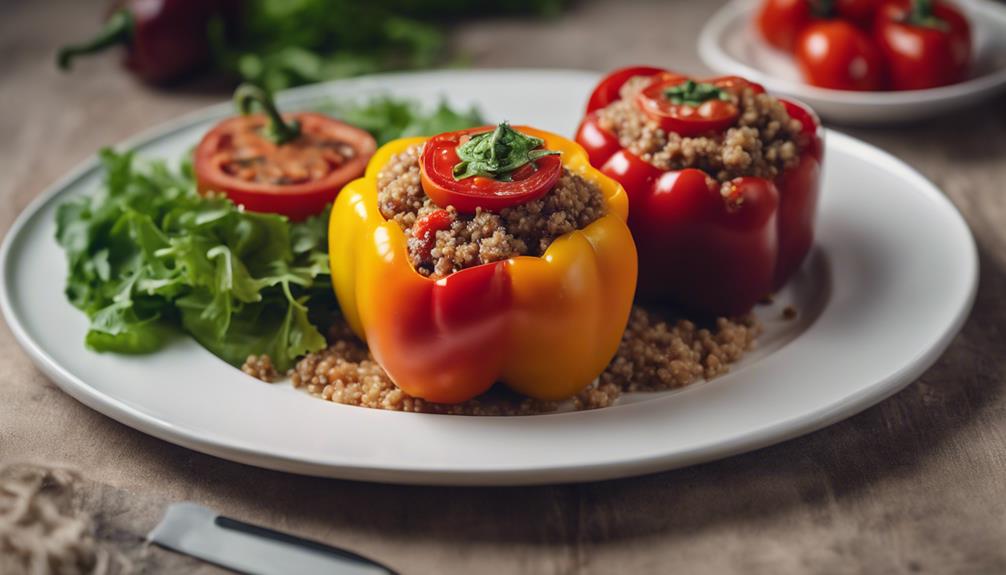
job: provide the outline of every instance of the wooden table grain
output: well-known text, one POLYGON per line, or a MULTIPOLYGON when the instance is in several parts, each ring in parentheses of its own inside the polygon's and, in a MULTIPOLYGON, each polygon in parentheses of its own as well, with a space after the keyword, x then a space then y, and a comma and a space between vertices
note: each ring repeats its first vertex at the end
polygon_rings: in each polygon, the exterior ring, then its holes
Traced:
MULTIPOLYGON (((178 447, 135 431, 86 408, 63 393, 34 368, 4 323, 0 338, 0 462, 29 461, 69 464, 87 476, 82 501, 109 533, 139 533, 153 525, 167 501, 195 500, 235 517, 340 545, 379 559, 406 573, 827 573, 1006 573, 1006 189, 1006 103, 1001 99, 950 117, 891 128, 846 130, 899 156, 931 178, 958 206, 973 229, 981 255, 981 282, 973 314, 944 356, 915 383, 879 405, 824 430, 759 451, 685 469, 636 478, 588 484, 514 488, 403 487, 301 477, 239 465, 178 447)), ((227 96, 208 83, 156 92, 122 74, 112 57, 82 61, 71 77, 55 72, 52 54, 61 39, 82 37, 94 26, 99 2, 4 0, 0 5, 0 227, 4 234, 19 211, 46 186, 100 147, 227 96)), ((694 48, 697 31, 719 2, 696 2, 578 3, 564 19, 546 22, 500 20, 464 25, 452 42, 479 66, 577 67, 601 70, 643 61, 702 73, 694 48)), ((137 550, 148 570, 209 569, 192 563, 173 563, 166 551, 137 550)))

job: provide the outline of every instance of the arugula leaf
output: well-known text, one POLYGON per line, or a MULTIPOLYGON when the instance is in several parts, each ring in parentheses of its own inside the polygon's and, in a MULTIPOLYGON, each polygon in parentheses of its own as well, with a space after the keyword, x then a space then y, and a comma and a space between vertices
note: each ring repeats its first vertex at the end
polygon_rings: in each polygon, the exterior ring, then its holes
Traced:
POLYGON ((67 295, 71 302, 89 315, 92 323, 85 343, 94 350, 141 354, 157 349, 172 325, 183 328, 228 363, 239 364, 250 354, 269 352, 278 369, 287 370, 298 356, 323 348, 325 343, 319 327, 307 320, 306 301, 317 277, 328 275, 325 228, 326 213, 296 224, 279 215, 245 212, 226 199, 201 197, 189 172, 174 173, 158 162, 142 168, 135 166, 132 154, 103 150, 100 154, 106 170, 106 184, 95 198, 83 198, 61 205, 57 213, 57 239, 66 252, 69 265, 67 295), (247 334, 245 329, 268 334, 268 346, 255 348, 261 337, 247 334), (269 320, 260 326, 249 320, 258 318, 269 320))

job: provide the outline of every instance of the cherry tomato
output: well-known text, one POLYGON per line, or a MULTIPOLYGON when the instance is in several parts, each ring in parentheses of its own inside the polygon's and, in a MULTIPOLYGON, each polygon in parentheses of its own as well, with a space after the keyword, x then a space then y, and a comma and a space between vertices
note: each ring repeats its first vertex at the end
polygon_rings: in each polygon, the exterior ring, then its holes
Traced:
POLYGON ((834 15, 838 17, 852 22, 863 28, 868 28, 872 25, 874 16, 880 4, 880 0, 835 0, 834 5, 834 15))
MULTIPOLYGON (((666 132, 689 136, 721 131, 735 122, 739 114, 739 110, 734 100, 733 84, 728 88, 727 83, 716 80, 709 82, 697 82, 678 76, 667 78, 659 77, 640 92, 636 101, 637 107, 658 124, 666 132), (672 97, 671 92, 677 88, 681 95, 672 97)), ((737 81, 731 77, 730 82, 737 81)))
MULTIPOLYGON (((487 177, 477 176, 455 181, 453 170, 460 160, 455 149, 473 135, 492 131, 494 127, 480 127, 437 135, 426 142, 420 160, 421 181, 424 191, 440 207, 454 206, 458 212, 473 213, 479 208, 494 212, 540 198, 554 187, 562 172, 562 164, 560 155, 543 156, 511 174, 511 181, 502 181, 487 177)), ((513 127, 517 131, 544 139, 542 133, 530 127, 513 127)))
POLYGON ((205 135, 195 150, 194 168, 200 192, 222 192, 236 203, 252 211, 280 213, 296 220, 321 212, 345 184, 363 174, 367 163, 376 149, 375 139, 367 132, 321 114, 305 112, 283 116, 300 124, 300 135, 294 140, 281 144, 274 143, 262 133, 269 121, 265 115, 238 116, 220 122, 205 135))
POLYGON ((774 47, 791 53, 796 45, 797 37, 804 28, 811 23, 813 16, 809 0, 764 0, 756 20, 759 31, 765 40, 774 47))
POLYGON ((666 73, 664 69, 645 66, 634 66, 616 70, 605 77, 597 86, 592 93, 589 99, 586 112, 589 113, 597 109, 605 107, 621 98, 620 91, 623 85, 630 79, 637 76, 644 76, 648 77, 666 73))
POLYGON ((956 83, 964 80, 968 73, 971 50, 971 38, 970 27, 966 19, 959 11, 948 4, 900 0, 884 4, 878 12, 874 30, 876 42, 888 64, 891 88, 895 90, 910 90, 931 88, 956 83))
POLYGON ((862 91, 883 89, 884 83, 884 63, 879 50, 868 35, 848 22, 839 20, 817 22, 807 27, 798 39, 795 56, 798 65, 806 81, 812 85, 825 88, 862 91))

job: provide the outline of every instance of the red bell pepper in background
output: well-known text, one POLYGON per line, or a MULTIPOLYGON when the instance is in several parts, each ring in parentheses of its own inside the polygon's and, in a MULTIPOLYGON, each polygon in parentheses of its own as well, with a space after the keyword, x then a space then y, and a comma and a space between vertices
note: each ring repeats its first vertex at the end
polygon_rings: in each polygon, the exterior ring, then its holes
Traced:
POLYGON ((621 146, 616 136, 599 126, 596 111, 617 99, 621 86, 634 75, 653 76, 667 72, 650 68, 629 68, 616 71, 602 80, 593 93, 575 139, 587 150, 592 165, 622 184, 629 197, 629 223, 639 254, 639 277, 637 293, 643 299, 668 301, 700 313, 727 315, 742 313, 783 285, 798 268, 812 245, 823 147, 819 122, 812 112, 798 104, 782 100, 791 116, 801 122, 810 141, 797 164, 772 180, 749 177, 735 179, 724 196, 720 184, 698 169, 662 171, 621 146))
POLYGON ((961 12, 948 4, 926 0, 897 0, 884 4, 877 13, 874 28, 874 36, 881 52, 887 61, 891 88, 897 90, 925 89, 956 83, 966 79, 969 67, 971 50, 971 36, 968 22, 961 12))
POLYGON ((226 14, 234 10, 222 10, 230 4, 209 0, 129 0, 115 3, 116 8, 109 16, 102 31, 90 41, 61 48, 57 58, 60 68, 67 70, 77 56, 98 52, 115 45, 126 46, 125 66, 143 80, 152 83, 162 83, 177 79, 196 69, 208 60, 209 50, 207 27, 211 18, 218 13, 226 14))

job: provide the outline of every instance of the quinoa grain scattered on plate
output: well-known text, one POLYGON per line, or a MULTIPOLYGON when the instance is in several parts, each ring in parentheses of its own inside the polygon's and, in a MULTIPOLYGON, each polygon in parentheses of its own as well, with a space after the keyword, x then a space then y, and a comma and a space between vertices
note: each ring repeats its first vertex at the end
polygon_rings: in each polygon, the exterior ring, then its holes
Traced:
POLYGON ((277 380, 279 376, 269 355, 265 354, 261 355, 249 355, 241 367, 242 371, 251 376, 266 382, 272 382, 277 380))
MULTIPOLYGON (((653 391, 682 387, 703 379, 711 379, 724 374, 753 346, 762 328, 752 313, 736 319, 718 318, 710 328, 700 327, 689 320, 666 320, 660 314, 638 306, 634 309, 616 356, 597 380, 573 398, 573 407, 578 410, 603 408, 613 405, 624 392, 653 391)), ((432 403, 407 395, 396 386, 371 356, 364 343, 355 338, 344 323, 338 323, 332 331, 330 346, 323 351, 310 354, 298 362, 291 372, 292 385, 323 399, 343 404, 388 410, 459 415, 527 415, 557 411, 560 402, 546 402, 519 396, 498 385, 486 394, 463 403, 452 405, 432 403)))
POLYGON ((448 229, 437 231, 435 241, 428 252, 421 247, 422 241, 412 234, 417 220, 441 208, 424 193, 420 179, 419 158, 423 146, 417 145, 394 157, 378 174, 378 200, 382 216, 399 224, 406 233, 412 266, 424 276, 439 278, 468 267, 523 255, 540 256, 557 237, 574 230, 583 228, 605 214, 604 199, 596 185, 565 169, 555 187, 542 198, 502 210, 498 214, 480 210, 474 214, 460 214, 452 207, 447 208, 453 221, 448 229))

